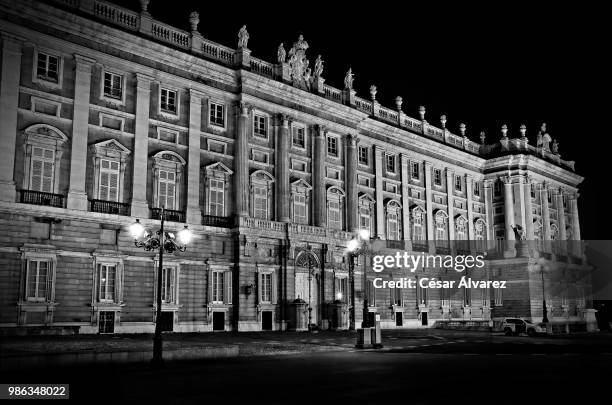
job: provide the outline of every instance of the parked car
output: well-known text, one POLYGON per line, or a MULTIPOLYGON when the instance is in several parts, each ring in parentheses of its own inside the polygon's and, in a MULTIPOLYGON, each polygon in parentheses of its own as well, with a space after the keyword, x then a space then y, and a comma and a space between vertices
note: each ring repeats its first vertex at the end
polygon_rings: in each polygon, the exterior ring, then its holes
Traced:
POLYGON ((530 336, 534 336, 538 334, 543 334, 547 333, 546 325, 543 323, 534 323, 528 320, 520 318, 504 318, 501 325, 501 330, 508 336, 514 335, 518 335, 521 333, 526 333, 530 336))

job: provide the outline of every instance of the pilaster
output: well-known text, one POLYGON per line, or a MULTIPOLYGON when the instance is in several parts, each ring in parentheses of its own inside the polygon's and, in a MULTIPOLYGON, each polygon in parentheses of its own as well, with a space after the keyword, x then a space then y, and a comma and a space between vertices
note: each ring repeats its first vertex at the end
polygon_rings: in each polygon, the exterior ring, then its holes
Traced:
POLYGON ((201 113, 202 107, 201 100, 203 95, 193 90, 190 90, 189 130, 188 155, 187 192, 187 198, 186 217, 188 223, 197 224, 201 224, 202 219, 199 201, 200 189, 200 143, 201 113))
POLYGON ((325 136, 326 130, 318 124, 314 129, 314 145, 312 165, 313 197, 314 202, 313 207, 314 226, 326 227, 326 201, 325 178, 325 169, 324 165, 325 161, 325 136))
POLYGON ((525 231, 527 241, 532 241, 535 239, 533 223, 533 219, 531 189, 531 179, 528 177, 526 177, 523 186, 524 190, 523 194, 525 210, 525 231))
POLYGON ((410 172, 409 174, 410 166, 409 157, 405 154, 400 154, 401 164, 401 177, 402 183, 401 187, 402 201, 402 213, 403 235, 406 242, 406 250, 411 250, 411 246, 410 239, 411 241, 410 222, 410 205, 409 196, 410 172))
POLYGON ((243 102, 239 102, 236 107, 237 109, 237 133, 235 145, 236 150, 235 160, 235 175, 234 179, 236 204, 235 208, 237 216, 248 216, 249 208, 249 182, 248 173, 249 169, 248 156, 248 141, 249 119, 249 113, 247 104, 243 102))
POLYGON ((71 148, 70 181, 69 189, 67 199, 67 208, 80 210, 84 211, 88 211, 88 199, 85 189, 87 149, 89 120, 89 109, 91 86, 92 67, 96 60, 76 54, 74 56, 76 64, 75 73, 75 85, 74 94, 71 148))
POLYGON ((375 189, 376 211, 376 226, 377 236, 381 239, 386 239, 386 230, 384 218, 383 184, 383 168, 384 160, 383 151, 380 146, 375 145, 373 146, 374 152, 375 176, 375 189))
POLYGON ((566 229, 565 210, 563 202, 564 189, 560 188, 557 193, 555 197, 556 197, 556 205, 558 222, 559 232, 559 240, 565 241, 567 238, 566 229))
POLYGON ((276 171, 275 169, 277 193, 276 194, 277 220, 281 222, 291 222, 290 216, 289 171, 289 121, 286 115, 282 115, 278 117, 278 125, 276 127, 276 171))
POLYGON ((493 180, 485 180, 484 183, 485 205, 486 229, 486 235, 488 244, 495 240, 494 234, 493 219, 493 194, 492 190, 493 186, 493 180))
POLYGON ((454 178, 454 171, 447 168, 446 173, 447 198, 448 230, 449 240, 454 242, 455 238, 454 213, 454 207, 453 194, 454 186, 453 182, 454 178))
POLYGON ((434 226, 432 200, 432 163, 427 161, 424 162, 425 184, 426 188, 425 192, 426 198, 425 200, 426 208, 427 231, 426 240, 431 241, 433 240, 434 231, 434 226))
POLYGON ((473 204, 472 198, 473 194, 473 176, 469 174, 465 174, 466 192, 467 202, 468 230, 467 228, 468 234, 468 240, 474 240, 475 237, 474 232, 474 227, 473 204))
POLYGON ((357 218, 358 202, 356 179, 357 165, 357 151, 358 137, 353 134, 348 134, 346 137, 346 184, 347 222, 347 229, 350 233, 358 230, 359 226, 357 218))

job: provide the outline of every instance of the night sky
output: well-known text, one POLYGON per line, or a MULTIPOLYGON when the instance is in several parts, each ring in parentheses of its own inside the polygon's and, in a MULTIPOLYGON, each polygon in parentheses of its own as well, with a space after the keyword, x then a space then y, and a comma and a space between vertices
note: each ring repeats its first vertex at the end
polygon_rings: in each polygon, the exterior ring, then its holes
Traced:
MULTIPOLYGON (((499 139, 501 124, 508 124, 510 137, 519 136, 519 125, 527 124, 527 135, 533 145, 541 123, 546 121, 549 134, 559 141, 562 159, 576 160, 576 171, 586 179, 581 186, 579 205, 583 239, 610 239, 611 218, 598 213, 598 205, 611 187, 608 180, 609 110, 605 108, 600 93, 609 94, 609 64, 610 44, 604 40, 603 11, 591 8, 585 3, 535 8, 533 4, 514 2, 473 4, 445 5, 440 2, 402 2, 409 7, 373 0, 367 8, 356 2, 274 2, 252 1, 243 5, 233 1, 172 1, 152 0, 149 9, 154 18, 188 30, 188 14, 195 9, 200 15, 199 31, 208 39, 236 48, 238 29, 246 23, 250 36, 248 46, 255 57, 275 63, 277 46, 283 41, 287 52, 300 33, 309 44, 308 55, 312 65, 318 53, 323 56, 325 69, 323 75, 329 85, 342 89, 345 72, 351 67, 355 76, 354 86, 358 96, 369 99, 369 86, 374 83, 378 89, 377 99, 386 107, 395 108, 395 96, 403 96, 403 112, 418 118, 418 105, 426 105, 428 122, 439 127, 440 114, 447 114, 449 129, 458 134, 458 123, 465 122, 469 138, 477 141, 481 130, 486 130, 488 142, 499 139)), ((138 0, 129 0, 122 5, 139 10, 138 0)))

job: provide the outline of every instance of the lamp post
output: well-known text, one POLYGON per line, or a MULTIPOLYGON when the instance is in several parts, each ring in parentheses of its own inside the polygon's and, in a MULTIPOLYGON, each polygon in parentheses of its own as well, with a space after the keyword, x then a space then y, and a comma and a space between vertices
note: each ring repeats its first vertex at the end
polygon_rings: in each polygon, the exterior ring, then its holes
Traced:
POLYGON ((313 257, 312 249, 309 244, 307 248, 308 253, 306 256, 308 272, 308 295, 309 293, 308 300, 308 333, 312 332, 312 309, 311 302, 312 278, 314 271, 314 267, 315 263, 313 257))
MULTIPOLYGON (((355 330, 355 279, 354 275, 355 259, 360 256, 370 252, 369 242, 377 238, 370 238, 370 234, 368 230, 363 229, 358 233, 357 237, 349 241, 347 248, 349 256, 349 271, 351 294, 350 322, 349 329, 351 330, 355 330)), ((364 278, 363 287, 364 293, 363 316, 362 327, 369 327, 368 316, 368 299, 366 291, 367 285, 367 275, 365 265, 364 267, 364 278)))
POLYGON ((154 367, 159 367, 163 364, 162 349, 161 319, 162 307, 162 294, 163 256, 164 252, 168 253, 172 253, 177 250, 184 252, 193 235, 186 225, 183 230, 179 231, 177 236, 170 232, 165 232, 164 227, 165 210, 162 206, 161 211, 161 222, 160 229, 154 233, 147 230, 140 224, 139 219, 129 228, 134 240, 135 247, 142 248, 147 251, 153 251, 158 250, 159 257, 157 283, 156 290, 156 297, 157 305, 156 310, 153 352, 153 357, 151 363, 154 367))
POLYGON ((538 266, 540 270, 542 285, 543 311, 542 309, 543 317, 542 322, 544 323, 548 323, 549 321, 547 311, 546 299, 545 290, 545 283, 544 272, 547 266, 546 265, 545 259, 541 258, 538 261, 538 266))

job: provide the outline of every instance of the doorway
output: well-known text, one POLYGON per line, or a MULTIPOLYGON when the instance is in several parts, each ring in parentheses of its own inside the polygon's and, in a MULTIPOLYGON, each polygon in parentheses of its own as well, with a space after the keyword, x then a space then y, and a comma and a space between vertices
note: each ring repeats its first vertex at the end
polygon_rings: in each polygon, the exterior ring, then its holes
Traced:
POLYGON ((422 312, 421 315, 422 326, 427 326, 428 324, 428 313, 426 312, 422 312))
POLYGON ((403 313, 401 312, 396 312, 395 315, 396 326, 403 326, 403 313))
POLYGON ((114 333, 115 313, 114 311, 101 311, 99 314, 99 333, 102 334, 114 333))
POLYGON ((306 310, 309 306, 312 308, 311 315, 311 323, 317 325, 318 325, 319 304, 319 288, 318 273, 311 277, 309 289, 309 280, 308 272, 297 272, 295 275, 295 285, 296 297, 304 300, 307 304, 306 310))
POLYGON ((273 330, 273 323, 272 318, 273 320, 273 315, 272 311, 262 311, 262 330, 269 331, 273 330))
POLYGON ((173 331, 174 317, 174 312, 168 311, 165 311, 161 312, 160 322, 161 330, 163 332, 169 332, 173 331))
POLYGON ((224 331, 225 329, 225 313, 223 312, 213 312, 213 331, 224 331))

